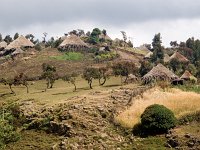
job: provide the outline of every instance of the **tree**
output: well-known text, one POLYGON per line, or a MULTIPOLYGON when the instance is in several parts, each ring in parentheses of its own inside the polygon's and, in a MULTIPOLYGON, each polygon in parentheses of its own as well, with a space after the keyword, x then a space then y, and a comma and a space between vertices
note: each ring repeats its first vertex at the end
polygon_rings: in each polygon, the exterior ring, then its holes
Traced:
POLYGON ((17 32, 14 36, 14 40, 16 40, 19 36, 19 34, 17 32))
POLYGON ((12 79, 6 79, 2 78, 0 81, 0 82, 6 84, 4 85, 8 85, 11 91, 11 93, 15 94, 15 93, 12 88, 13 84, 15 86, 24 85, 27 89, 27 93, 29 93, 28 83, 27 80, 27 76, 24 75, 24 73, 21 73, 19 74, 12 79))
POLYGON ((107 31, 104 29, 103 28, 102 33, 105 37, 107 35, 107 31))
POLYGON ((126 83, 128 78, 129 74, 136 74, 138 71, 138 69, 135 65, 135 63, 126 61, 122 62, 119 62, 113 65, 112 68, 113 69, 113 73, 115 76, 119 76, 121 77, 121 84, 123 83, 123 79, 122 78, 125 77, 124 83, 126 83))
POLYGON ((12 37, 10 35, 6 35, 6 38, 5 36, 4 41, 8 44, 10 44, 12 41, 12 37))
POLYGON ((193 49, 194 48, 195 40, 194 42, 194 37, 190 38, 186 41, 186 47, 193 49))
POLYGON ((35 41, 34 40, 35 36, 32 34, 27 34, 25 37, 25 38, 30 40, 30 41, 34 43, 35 41))
POLYGON ((191 74, 195 76, 197 72, 197 69, 194 64, 190 64, 187 66, 187 70, 191 73, 193 73, 191 74))
POLYGON ((3 38, 2 39, 2 34, 0 32, 0 42, 2 42, 3 38))
POLYGON ((108 71, 109 71, 109 67, 108 66, 106 67, 100 67, 98 70, 98 74, 99 78, 98 76, 99 81, 99 85, 101 86, 105 84, 105 83, 109 77, 110 75, 108 71))
POLYGON ((159 33, 155 35, 153 39, 152 44, 153 49, 151 50, 153 50, 152 61, 155 62, 162 62, 164 58, 164 56, 163 47, 161 46, 162 40, 161 42, 161 37, 160 33, 159 33))
POLYGON ((129 40, 128 43, 127 43, 129 47, 133 47, 133 43, 129 40))
POLYGON ((97 68, 93 68, 92 67, 88 68, 85 68, 84 73, 83 71, 83 76, 82 76, 88 83, 90 87, 90 89, 92 89, 92 85, 93 79, 99 79, 99 73, 97 68))
POLYGON ((89 37, 91 36, 91 35, 90 31, 89 31, 85 34, 89 37))
POLYGON ((74 72, 74 73, 67 75, 65 75, 62 79, 65 81, 74 85, 74 91, 78 90, 77 89, 76 84, 76 79, 78 75, 78 74, 74 72))
POLYGON ((84 30, 80 29, 77 29, 78 35, 79 37, 83 35, 85 35, 85 34, 84 30))
POLYGON ((78 34, 77 30, 73 30, 68 33, 70 35, 74 35, 78 36, 78 34))
POLYGON ((43 35, 44 35, 43 38, 43 43, 46 43, 46 38, 48 34, 49 33, 44 32, 43 35))
POLYGON ((47 90, 49 88, 53 88, 53 85, 56 79, 58 78, 56 72, 56 67, 53 66, 45 63, 44 64, 43 62, 42 67, 43 72, 42 77, 46 79, 47 83, 47 90))
POLYGON ((94 28, 90 36, 89 41, 90 43, 95 44, 99 43, 99 36, 101 33, 101 32, 98 28, 94 28))
POLYGON ((175 58, 174 58, 172 59, 171 59, 169 63, 170 67, 171 69, 172 67, 172 69, 175 73, 180 74, 183 72, 182 65, 182 63, 175 58))
POLYGON ((143 61, 142 60, 141 65, 139 69, 139 73, 142 77, 143 76, 149 72, 153 67, 153 65, 148 61, 143 61))
POLYGON ((178 41, 171 41, 170 44, 173 48, 175 48, 179 46, 177 42, 178 41))
POLYGON ((127 37, 126 32, 124 31, 120 31, 122 34, 124 42, 126 43, 127 37))

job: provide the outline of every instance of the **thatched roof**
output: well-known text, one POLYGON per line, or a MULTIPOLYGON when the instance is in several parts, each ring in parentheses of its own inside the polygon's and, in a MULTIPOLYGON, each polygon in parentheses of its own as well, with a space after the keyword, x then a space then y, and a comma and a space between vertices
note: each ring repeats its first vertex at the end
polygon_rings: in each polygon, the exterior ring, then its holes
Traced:
POLYGON ((23 36, 19 36, 19 37, 8 45, 5 49, 10 50, 11 49, 15 49, 23 47, 34 47, 34 44, 23 36))
POLYGON ((153 67, 153 69, 145 75, 142 78, 143 81, 145 81, 145 83, 148 83, 155 80, 166 80, 171 81, 175 79, 178 79, 178 76, 177 76, 171 71, 167 68, 161 64, 156 65, 158 66, 153 67))
POLYGON ((107 40, 112 40, 108 35, 100 34, 99 37, 100 38, 107 40))
POLYGON ((170 56, 168 54, 164 54, 164 62, 166 63, 170 61, 170 56))
POLYGON ((12 56, 24 53, 24 51, 22 49, 18 48, 11 54, 12 56))
POLYGON ((153 55, 153 51, 152 53, 151 51, 149 52, 145 55, 145 58, 149 58, 153 55))
POLYGON ((175 59, 176 59, 181 62, 189 62, 189 60, 184 56, 178 52, 175 52, 170 58, 170 60, 175 59))
POLYGON ((0 50, 2 48, 6 48, 7 47, 7 43, 5 41, 1 41, 3 42, 0 42, 0 50))
POLYGON ((80 46, 87 47, 89 46, 78 37, 79 36, 73 35, 68 36, 70 37, 65 38, 65 40, 61 43, 59 47, 62 47, 60 48, 67 46, 73 46, 71 45, 76 46, 80 46))
POLYGON ((179 78, 184 79, 188 80, 192 78, 190 77, 194 78, 194 77, 187 69, 182 76, 179 78))

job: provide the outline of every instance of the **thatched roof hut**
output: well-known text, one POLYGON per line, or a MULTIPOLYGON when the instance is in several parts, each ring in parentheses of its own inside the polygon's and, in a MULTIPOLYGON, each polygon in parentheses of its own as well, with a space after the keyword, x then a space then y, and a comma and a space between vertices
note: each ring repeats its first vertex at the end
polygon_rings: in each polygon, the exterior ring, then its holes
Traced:
POLYGON ((153 55, 153 51, 152 53, 151 51, 147 53, 144 57, 146 59, 152 58, 150 57, 153 55))
POLYGON ((162 80, 167 81, 171 81, 175 79, 178 79, 178 76, 177 76, 171 71, 167 68, 161 64, 156 65, 158 66, 153 67, 153 69, 145 75, 142 78, 142 79, 144 82, 145 83, 149 83, 153 81, 162 80))
POLYGON ((164 54, 164 62, 166 63, 170 61, 170 56, 168 54, 164 54))
POLYGON ((192 75, 187 69, 182 76, 180 78, 184 80, 191 80, 192 79, 197 80, 197 78, 192 75))
POLYGON ((112 39, 106 34, 107 35, 101 34, 99 36, 100 40, 102 38, 103 39, 112 41, 112 39))
POLYGON ((176 59, 181 62, 186 63, 190 61, 184 56, 178 52, 175 52, 170 58, 170 62, 172 59, 176 59))
POLYGON ((30 47, 34 47, 34 44, 23 36, 19 36, 17 39, 12 42, 5 48, 6 50, 15 49, 23 47, 25 48, 30 47))
POLYGON ((25 53, 24 52, 22 49, 18 48, 13 52, 12 52, 11 56, 15 56, 21 54, 25 53))
POLYGON ((3 42, 0 42, 0 50, 3 49, 5 49, 7 47, 7 43, 5 41, 1 41, 3 42))
POLYGON ((60 49, 71 50, 78 50, 87 49, 89 48, 87 44, 81 40, 78 36, 74 35, 70 35, 69 37, 65 38, 65 39, 59 46, 60 49))

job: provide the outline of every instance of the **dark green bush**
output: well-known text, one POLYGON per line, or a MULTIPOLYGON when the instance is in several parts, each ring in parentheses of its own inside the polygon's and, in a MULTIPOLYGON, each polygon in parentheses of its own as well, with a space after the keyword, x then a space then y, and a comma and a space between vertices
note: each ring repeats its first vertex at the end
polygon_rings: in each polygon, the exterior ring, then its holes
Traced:
POLYGON ((176 123, 176 119, 172 111, 167 108, 166 107, 162 105, 155 104, 146 108, 142 115, 141 116, 141 123, 142 129, 143 129, 145 133, 150 134, 156 134, 165 133, 170 129, 174 127, 175 127, 176 123))

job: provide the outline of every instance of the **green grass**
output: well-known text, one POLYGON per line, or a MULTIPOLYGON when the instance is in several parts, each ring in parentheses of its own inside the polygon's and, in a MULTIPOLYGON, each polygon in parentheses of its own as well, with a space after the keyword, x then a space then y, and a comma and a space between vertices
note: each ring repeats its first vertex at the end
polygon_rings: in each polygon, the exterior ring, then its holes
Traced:
POLYGON ((28 130, 27 131, 23 131, 21 134, 21 139, 18 141, 17 142, 8 144, 5 150, 50 150, 53 145, 60 142, 60 141, 59 137, 54 135, 48 134, 42 131, 28 130))
MULTIPOLYGON (((48 91, 44 92, 46 88, 46 80, 36 81, 34 85, 29 85, 29 91, 30 91, 27 95, 26 90, 27 89, 23 86, 13 86, 13 90, 16 92, 16 96, 12 94, 10 94, 10 90, 9 87, 2 84, 0 84, 0 102, 11 102, 21 100, 19 101, 29 100, 33 100, 38 103, 42 105, 51 105, 53 104, 65 102, 68 98, 76 96, 86 95, 91 92, 96 91, 106 90, 110 90, 118 88, 121 86, 121 82, 119 77, 112 77, 106 82, 104 86, 99 86, 98 81, 99 80, 94 80, 92 84, 93 88, 94 89, 90 89, 88 84, 86 80, 84 80, 80 77, 78 77, 76 82, 77 86, 77 92, 73 92, 74 88, 72 84, 65 82, 61 80, 56 80, 54 85, 52 89, 48 89, 46 90, 48 91)), ((128 85, 125 86, 136 86, 132 84, 128 85)))
POLYGON ((129 148, 125 148, 127 149, 136 150, 164 150, 168 149, 163 145, 167 142, 167 139, 163 136, 150 136, 152 137, 142 138, 138 138, 133 142, 132 143, 129 148))
POLYGON ((83 60, 84 56, 83 54, 76 52, 69 52, 62 55, 56 56, 51 56, 51 58, 58 60, 69 60, 74 61, 83 60))
POLYGON ((185 84, 187 85, 181 85, 176 87, 184 91, 191 91, 196 93, 200 93, 200 85, 198 85, 192 84, 194 85, 190 84, 185 84))

